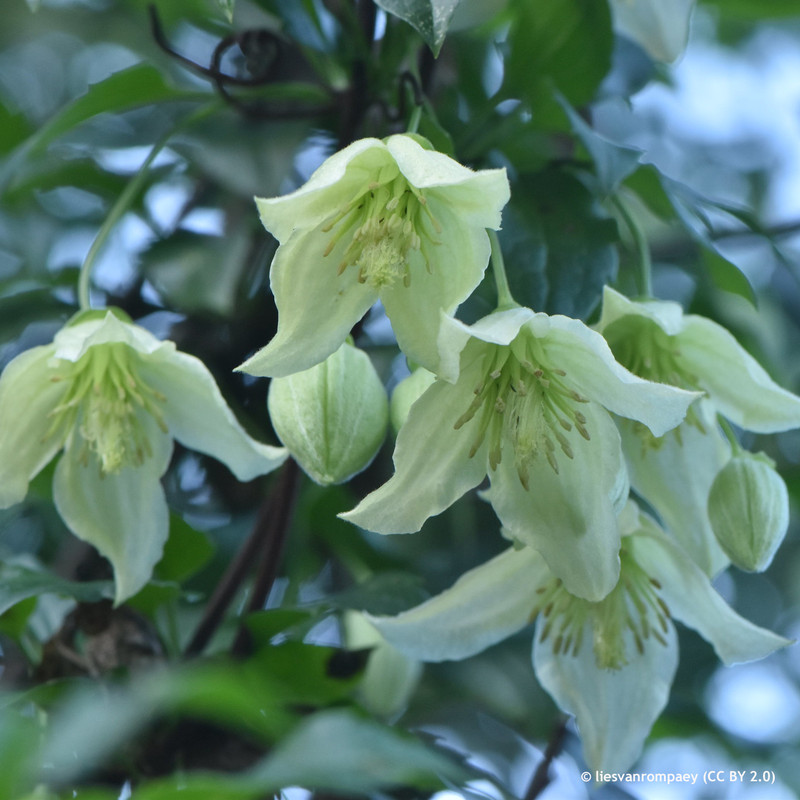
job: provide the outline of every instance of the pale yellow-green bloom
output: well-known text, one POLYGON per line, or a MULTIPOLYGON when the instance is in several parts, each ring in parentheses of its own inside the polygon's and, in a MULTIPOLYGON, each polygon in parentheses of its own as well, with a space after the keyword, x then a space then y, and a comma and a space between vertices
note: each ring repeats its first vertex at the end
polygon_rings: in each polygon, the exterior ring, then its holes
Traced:
POLYGON ((111 310, 82 312, 56 335, 53 343, 25 351, 11 361, 0 376, 0 509, 24 500, 30 481, 63 449, 55 471, 52 495, 58 512, 74 534, 94 546, 113 564, 118 604, 143 587, 160 557, 169 527, 168 510, 160 480, 169 465, 174 440, 223 461, 241 481, 275 470, 288 456, 284 449, 260 444, 247 435, 226 404, 208 369, 196 358, 176 350, 174 343, 161 340, 111 310))

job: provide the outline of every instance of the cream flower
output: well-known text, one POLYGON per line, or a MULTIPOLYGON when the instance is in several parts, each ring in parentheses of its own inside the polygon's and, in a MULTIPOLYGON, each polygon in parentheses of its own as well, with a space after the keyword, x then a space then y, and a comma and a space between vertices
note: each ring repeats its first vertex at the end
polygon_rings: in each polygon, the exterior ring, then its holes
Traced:
POLYGON ((144 329, 120 318, 119 312, 84 312, 57 334, 52 344, 33 348, 12 359, 0 378, 0 509, 24 500, 30 480, 63 449, 54 474, 53 499, 62 518, 75 535, 95 546, 114 566, 117 604, 136 592, 148 581, 168 534, 168 511, 160 480, 170 461, 173 439, 225 462, 241 481, 272 471, 286 459, 286 450, 257 443, 246 434, 224 401, 210 373, 198 358, 176 351, 174 343, 161 341, 144 329))
POLYGON ((659 301, 633 302, 606 286, 601 318, 597 325, 620 363, 643 378, 705 392, 706 398, 691 408, 684 423, 665 437, 656 440, 640 427, 622 420, 620 426, 632 487, 654 508, 664 524, 705 571, 712 576, 728 563, 712 530, 707 511, 709 492, 717 474, 731 457, 731 449, 718 424, 717 413, 741 428, 759 433, 772 433, 800 426, 800 398, 777 385, 755 359, 721 325, 698 315, 685 315, 678 303, 659 301))
POLYGON ((533 665, 539 681, 563 710, 576 716, 587 760, 593 769, 609 772, 625 772, 637 758, 647 734, 666 703, 678 660, 677 640, 672 619, 679 620, 708 639, 725 665, 758 659, 791 642, 752 624, 735 613, 712 588, 708 578, 656 523, 629 503, 620 516, 622 543, 620 580, 604 599, 594 603, 570 594, 538 553, 529 547, 511 548, 459 578, 449 590, 395 617, 368 617, 387 641, 413 659, 440 661, 467 658, 521 630, 538 617, 533 649, 533 665))
POLYGON ((394 328, 399 345, 410 359, 434 371, 438 368, 437 335, 441 310, 450 315, 480 282, 488 262, 490 247, 486 229, 500 227, 500 212, 510 196, 504 169, 474 172, 442 154, 423 147, 413 135, 394 135, 385 140, 363 138, 327 159, 303 187, 286 196, 257 200, 261 220, 280 243, 271 268, 271 285, 279 313, 278 331, 272 341, 239 368, 258 376, 281 376, 304 370, 324 360, 339 347, 356 323, 379 298, 394 328))
POLYGON ((438 380, 413 404, 396 441, 394 477, 342 517, 362 527, 382 533, 416 532, 430 516, 438 514, 489 475, 492 486, 487 495, 509 535, 538 550, 573 593, 597 601, 615 586, 619 572, 617 512, 627 497, 628 483, 618 432, 608 412, 640 420, 658 436, 678 424, 697 395, 641 380, 617 364, 603 338, 577 320, 516 308, 492 314, 470 327, 451 319, 443 319, 440 337, 442 376, 455 381, 438 380))

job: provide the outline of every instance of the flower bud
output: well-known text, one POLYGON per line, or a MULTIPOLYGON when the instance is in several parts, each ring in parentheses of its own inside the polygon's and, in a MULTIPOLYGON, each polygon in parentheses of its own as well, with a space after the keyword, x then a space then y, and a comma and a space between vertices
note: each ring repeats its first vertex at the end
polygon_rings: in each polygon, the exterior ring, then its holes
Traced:
POLYGON ((743 451, 733 456, 717 475, 710 490, 708 504, 709 519, 719 544, 734 564, 744 570, 760 572, 767 568, 786 533, 789 519, 789 503, 786 485, 774 468, 774 463, 762 453, 754 454, 743 451))
POLYGON ((272 380, 268 398, 268 408, 276 433, 305 472, 316 482, 323 485, 341 483, 367 467, 377 452, 384 439, 388 422, 388 401, 385 389, 367 354, 346 342, 323 362, 307 370, 272 380))
POLYGON ((390 405, 390 419, 393 430, 397 433, 404 423, 413 404, 435 380, 434 374, 423 368, 417 368, 397 385, 392 393, 390 405))

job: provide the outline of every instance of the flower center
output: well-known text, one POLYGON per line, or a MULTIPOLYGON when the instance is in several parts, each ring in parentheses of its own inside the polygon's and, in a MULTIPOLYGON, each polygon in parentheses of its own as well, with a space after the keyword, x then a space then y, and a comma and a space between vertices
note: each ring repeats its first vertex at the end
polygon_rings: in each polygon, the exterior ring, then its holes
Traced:
POLYGON ((546 366, 542 347, 534 337, 518 336, 510 346, 491 345, 484 359, 484 376, 474 390, 475 398, 454 425, 457 430, 478 414, 477 433, 469 454, 472 458, 488 436, 490 466, 494 471, 501 461, 504 440, 508 438, 514 451, 514 461, 521 484, 527 490, 529 486, 529 467, 537 458, 543 457, 555 473, 559 473, 558 452, 570 459, 575 458, 569 436, 574 429, 586 440, 590 439, 586 418, 575 406, 589 401, 565 385, 562 379, 567 375, 563 370, 546 366))
POLYGON ((530 619, 541 613, 544 619, 539 638, 540 643, 554 637, 553 650, 555 654, 577 656, 580 651, 586 625, 590 626, 593 651, 597 666, 602 669, 620 669, 628 663, 628 647, 625 634, 631 635, 640 656, 650 638, 666 646, 666 635, 669 629, 670 612, 659 593, 661 587, 658 581, 649 577, 623 547, 620 554, 621 564, 620 578, 614 589, 602 600, 594 603, 570 594, 563 586, 560 579, 555 578, 537 590, 539 597, 530 619))
MULTIPOLYGON (((684 366, 676 338, 668 334, 653 321, 640 316, 630 315, 615 321, 603 331, 603 335, 618 362, 639 377, 693 391, 701 390, 697 376, 684 366)), ((636 430, 643 442, 643 446, 658 449, 664 441, 664 437, 656 437, 641 423, 635 423, 636 430)), ((692 404, 688 409, 684 422, 694 426, 702 433, 706 433, 705 427, 697 412, 696 405, 692 404)), ((680 444, 682 424, 671 430, 680 444)))
POLYGON ((67 387, 60 403, 50 414, 53 420, 45 438, 61 433, 66 438, 70 432, 76 432, 82 439, 81 461, 87 466, 90 451, 98 457, 102 474, 116 473, 125 465, 139 466, 152 452, 141 418, 142 412, 152 415, 164 433, 167 429, 159 404, 166 400, 162 395, 141 382, 137 374, 135 353, 124 342, 92 346, 77 362, 62 360, 58 362, 58 372, 50 380, 67 382, 67 387))
POLYGON ((426 199, 420 191, 409 184, 395 169, 395 175, 387 180, 372 182, 365 191, 353 200, 321 229, 326 233, 336 228, 324 254, 328 256, 345 233, 352 236, 337 269, 340 275, 351 265, 358 267, 358 281, 378 289, 394 284, 399 277, 407 288, 410 284, 409 255, 412 250, 422 252, 429 273, 430 265, 425 253, 425 242, 437 243, 434 237, 442 229, 428 207, 426 199))

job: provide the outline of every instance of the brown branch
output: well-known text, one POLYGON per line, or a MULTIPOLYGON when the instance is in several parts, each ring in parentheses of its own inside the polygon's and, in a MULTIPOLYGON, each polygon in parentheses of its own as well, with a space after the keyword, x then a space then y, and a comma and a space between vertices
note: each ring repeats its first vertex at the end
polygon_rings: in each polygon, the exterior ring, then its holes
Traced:
POLYGON ((270 496, 268 516, 264 525, 263 546, 261 560, 258 566, 247 609, 240 622, 240 628, 231 650, 232 654, 243 657, 250 651, 252 644, 250 634, 244 623, 243 618, 249 613, 263 609, 278 573, 291 523, 299 483, 300 471, 294 459, 288 459, 270 496))
POLYGON ((551 782, 551 778, 549 772, 551 764, 561 751, 566 737, 568 718, 564 716, 555 727, 545 750, 542 760, 537 766, 527 790, 524 796, 524 800, 535 800, 551 782))
POLYGON ((272 546, 272 540, 275 535, 275 523, 276 511, 288 505, 289 509, 293 506, 298 469, 296 463, 291 459, 283 465, 281 472, 270 493, 260 507, 250 535, 220 580, 206 607, 204 614, 194 634, 185 651, 185 656, 190 657, 200 654, 220 625, 230 603, 240 587, 259 552, 270 553, 272 546))

